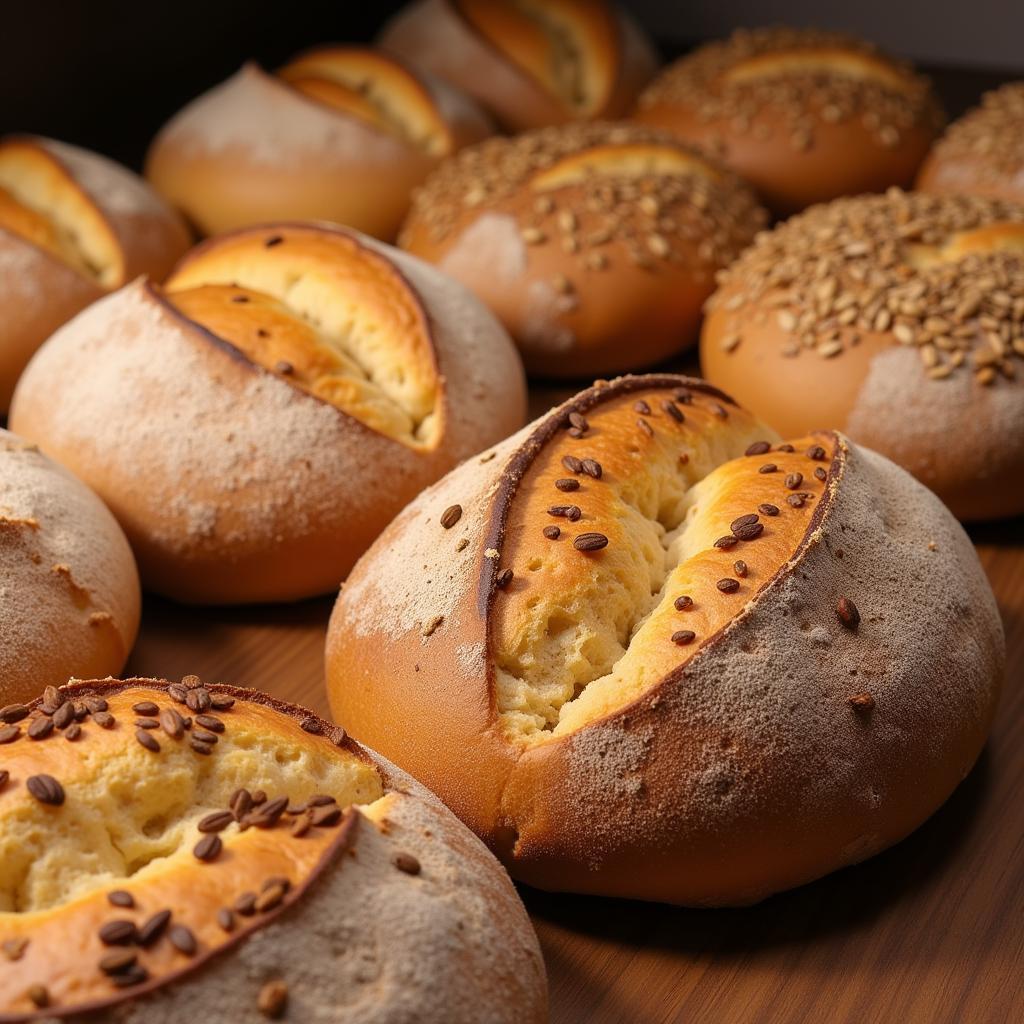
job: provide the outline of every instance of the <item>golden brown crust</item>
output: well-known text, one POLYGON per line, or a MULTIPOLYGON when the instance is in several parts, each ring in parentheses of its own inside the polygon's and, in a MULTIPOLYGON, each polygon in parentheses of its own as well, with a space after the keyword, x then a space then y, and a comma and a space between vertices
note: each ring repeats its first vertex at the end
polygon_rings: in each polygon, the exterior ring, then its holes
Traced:
MULTIPOLYGON (((168 297, 140 282, 95 307, 47 345, 22 380, 11 420, 86 479, 106 500, 126 529, 148 585, 183 600, 206 602, 292 600, 334 587, 395 510, 462 458, 520 425, 526 404, 521 367, 509 340, 486 310, 455 284, 410 257, 353 233, 325 226, 277 225, 210 241, 182 264, 172 279, 173 288, 238 281, 286 302, 289 331, 308 323, 359 362, 367 377, 341 376, 322 397, 277 367, 260 367, 233 344, 183 316, 168 297), (390 466, 387 490, 375 482, 382 462, 390 466)), ((277 331, 279 321, 268 317, 265 330, 277 331)))
POLYGON ((584 117, 603 118, 623 116, 658 65, 651 43, 626 11, 609 3, 568 0, 546 3, 480 2, 476 0, 419 0, 408 5, 385 26, 379 38, 380 45, 426 71, 452 82, 489 109, 507 131, 516 132, 571 121, 584 117))
POLYGON ((53 140, 31 136, 8 136, 0 140, 0 303, 5 319, 3 356, 0 360, 0 410, 7 410, 16 381, 32 354, 53 331, 109 289, 116 288, 142 272, 161 280, 189 244, 188 234, 182 220, 135 175, 103 157, 53 140))
POLYGON ((702 367, 709 379, 731 392, 784 435, 831 424, 894 459, 940 495, 960 518, 991 518, 1024 510, 1024 380, 1020 375, 1024 344, 1019 338, 1024 309, 1024 207, 997 200, 930 196, 893 190, 888 195, 841 200, 813 209, 761 237, 721 278, 720 288, 709 302, 701 346, 702 367))
MULTIPOLYGON (((298 927, 331 943, 366 926, 369 913, 392 918, 395 899, 404 903, 410 932, 392 938, 392 948, 362 950, 362 970, 375 966, 373 987, 346 977, 350 989, 325 1020, 353 1022, 399 1019, 407 999, 419 1002, 424 1020, 468 1020, 463 1005, 474 1002, 499 1021, 539 1021, 545 1003, 539 953, 520 904, 502 873, 423 789, 314 714, 259 693, 221 684, 207 685, 192 675, 175 684, 151 679, 94 680, 51 689, 24 708, 17 729, 33 727, 7 744, 0 812, 6 849, 0 885, 0 1021, 60 1018, 86 1022, 117 1020, 174 1021, 184 1001, 197 1005, 231 987, 234 1020, 258 1020, 262 948, 274 948, 298 927), (450 931, 473 925, 481 953, 462 962, 450 931), (401 958, 411 953, 430 969, 399 982, 401 958), (508 967, 493 962, 500 942, 510 943, 508 967), (32 862, 25 863, 23 844, 44 843, 32 862), (499 1002, 508 994, 519 996, 519 1008, 508 1013, 499 1002), (444 938, 443 950, 422 952, 418 943, 444 938), (519 971, 518 990, 508 992, 507 971, 519 971), (439 988, 434 996, 421 985, 430 972, 439 988), (494 924, 479 920, 484 909, 500 914, 494 924)), ((317 940, 314 953, 279 947, 273 976, 291 992, 291 1017, 304 1020, 305 984, 327 969, 350 974, 342 954, 317 940)))
POLYGON ((730 39, 706 45, 666 69, 641 96, 634 116, 640 121, 671 130, 685 140, 707 149, 749 181, 775 215, 786 216, 812 204, 845 195, 882 191, 891 185, 908 187, 942 123, 942 114, 927 81, 908 66, 884 55, 866 41, 841 34, 806 29, 768 28, 737 31, 730 39))
POLYGON ((407 209, 409 193, 444 156, 491 133, 490 121, 470 100, 445 83, 413 74, 403 63, 368 48, 325 47, 305 53, 273 75, 250 63, 221 85, 192 101, 161 130, 147 157, 147 177, 206 235, 283 218, 325 220, 345 224, 386 240, 393 238, 407 209))
POLYGON ((541 374, 578 377, 646 366, 687 345, 695 335, 702 301, 711 291, 715 271, 729 262, 752 238, 766 217, 737 178, 663 132, 628 124, 580 123, 487 142, 467 149, 439 168, 417 193, 399 243, 467 285, 491 307, 519 344, 528 370, 541 374))
POLYGON ((706 905, 746 903, 867 856, 905 835, 945 799, 981 750, 998 690, 1004 655, 998 612, 968 539, 940 504, 892 464, 829 433, 779 449, 749 415, 725 403, 726 420, 700 412, 722 401, 697 381, 640 377, 601 386, 447 477, 406 509, 354 571, 339 598, 328 633, 327 678, 332 710, 356 736, 376 740, 431 785, 522 879, 540 887, 706 905), (636 427, 643 468, 619 477, 613 456, 581 497, 579 521, 541 516, 533 490, 557 455, 610 445, 623 449, 634 414, 646 419, 656 436, 636 427), (652 503, 673 494, 664 455, 680 437, 700 478, 672 514, 652 503), (655 573, 625 563, 623 556, 646 548, 654 520, 666 530, 665 564, 655 573), (682 387, 692 393, 683 424, 650 398, 682 387), (635 582, 634 617, 602 654, 624 592, 635 582), (556 565, 533 551, 534 535, 553 522, 566 532, 550 542, 556 565), (559 696, 563 662, 591 663, 559 696), (532 730, 523 721, 546 701, 558 714, 532 730), (582 412, 587 428, 571 441, 565 429, 568 414, 582 412), (607 546, 576 545, 577 531, 605 533, 607 546), (437 517, 455 503, 462 512, 445 534, 437 517), (386 675, 373 661, 385 636, 390 647, 386 675), (953 682, 929 706, 937 670, 953 682), (564 635, 561 657, 545 660, 545 650, 564 635), (690 629, 696 636, 674 641, 665 628, 690 629), (716 549, 713 536, 748 537, 716 549), (550 628, 523 631, 532 614, 550 628), (654 415, 632 411, 639 393, 654 415), (730 518, 742 508, 761 517, 754 521, 730 518), (958 591, 955 613, 945 601, 950 587, 958 591), (747 576, 731 571, 737 558, 747 563, 747 576))
POLYGON ((6 431, 0 431, 0 567, 6 594, 0 613, 0 707, 26 700, 45 685, 60 685, 72 675, 108 673, 120 671, 133 645, 139 621, 140 598, 138 576, 128 543, 110 513, 88 489, 32 446, 6 431))
POLYGON ((1009 83, 984 95, 981 104, 951 124, 933 147, 917 177, 916 188, 925 192, 944 194, 969 194, 1024 204, 1024 147, 1020 127, 1024 113, 1024 83, 1009 83))

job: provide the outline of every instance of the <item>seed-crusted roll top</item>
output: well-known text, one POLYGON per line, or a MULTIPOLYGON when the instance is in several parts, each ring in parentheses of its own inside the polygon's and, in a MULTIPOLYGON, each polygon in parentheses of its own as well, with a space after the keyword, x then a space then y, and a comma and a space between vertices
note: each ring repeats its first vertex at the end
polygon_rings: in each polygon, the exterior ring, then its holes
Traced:
POLYGON ((710 380, 725 387, 782 433, 797 433, 829 421, 895 459, 939 493, 962 516, 1019 511, 1024 495, 1014 484, 1009 491, 989 486, 998 478, 1013 482, 1024 462, 1024 363, 1024 206, 995 199, 905 193, 894 189, 886 194, 839 200, 813 209, 762 235, 720 278, 720 288, 710 300, 702 338, 702 367, 710 380))
POLYGON ((880 53, 867 41, 841 34, 808 29, 764 28, 738 31, 727 40, 708 44, 666 69, 641 95, 635 116, 643 122, 668 128, 688 140, 710 148, 754 185, 775 213, 787 214, 818 201, 863 191, 878 191, 889 185, 908 185, 943 119, 928 82, 905 64, 880 53))
MULTIPOLYGON (((288 932, 299 923, 309 938, 363 948, 363 970, 374 963, 376 1011, 395 1012, 408 995, 395 993, 390 959, 367 929, 366 914, 375 899, 403 899, 412 934, 423 930, 434 888, 444 889, 446 872, 464 870, 447 851, 434 863, 420 851, 425 842, 445 847, 454 824, 416 793, 336 728, 310 713, 250 691, 203 683, 192 675, 177 683, 140 680, 73 683, 4 712, 17 734, 0 746, 0 1020, 72 1017, 119 1003, 126 1020, 174 1021, 184 1006, 232 995, 233 1019, 251 1021, 292 1009, 290 1019, 309 1020, 312 1002, 325 997, 322 1020, 347 1020, 368 997, 357 980, 337 1003, 314 983, 323 969, 337 972, 330 989, 352 972, 343 948, 327 958, 288 946, 288 932)), ((448 923, 436 918, 437 938, 455 923, 467 924, 479 910, 471 896, 448 923)), ((509 902, 485 870, 466 884, 492 890, 488 898, 509 902)), ((454 967, 439 957, 441 988, 449 984, 454 967)), ((424 1019, 439 1019, 426 997, 424 1019)), ((523 911, 512 906, 514 934, 523 911)), ((525 950, 510 951, 522 969, 525 950)))
POLYGON ((587 117, 614 117, 625 113, 638 91, 655 70, 656 59, 649 43, 626 13, 609 3, 578 0, 430 0, 412 3, 385 27, 380 40, 382 47, 454 83, 492 110, 505 128, 515 131, 587 117))
POLYGON ((666 133, 629 124, 593 123, 546 129, 509 139, 494 139, 468 149, 440 167, 417 193, 399 243, 464 282, 489 304, 520 344, 529 370, 572 376, 638 366, 661 357, 691 341, 702 302, 713 286, 713 276, 750 242, 766 216, 736 177, 666 133))
POLYGON ((439 379, 427 313, 415 293, 393 264, 346 234, 288 227, 235 234, 200 247, 176 269, 166 286, 168 300, 187 317, 244 352, 254 362, 292 384, 340 408, 368 426, 406 444, 428 448, 436 445, 444 430, 439 411, 439 379))
POLYGON ((649 375, 599 383, 477 459, 470 460, 408 506, 358 564, 340 593, 327 634, 327 683, 333 712, 356 736, 378 745, 428 784, 501 856, 516 877, 544 888, 704 905, 748 903, 863 858, 906 836, 951 793, 980 752, 992 716, 1005 658, 998 611, 968 537, 938 500, 894 464, 830 431, 783 441, 720 392, 689 378, 649 375))
POLYGON ((940 140, 935 144, 918 177, 916 187, 922 191, 941 194, 968 194, 1024 203, 1024 140, 1020 128, 1024 115, 1024 82, 1013 82, 985 94, 981 104, 950 125, 940 140))

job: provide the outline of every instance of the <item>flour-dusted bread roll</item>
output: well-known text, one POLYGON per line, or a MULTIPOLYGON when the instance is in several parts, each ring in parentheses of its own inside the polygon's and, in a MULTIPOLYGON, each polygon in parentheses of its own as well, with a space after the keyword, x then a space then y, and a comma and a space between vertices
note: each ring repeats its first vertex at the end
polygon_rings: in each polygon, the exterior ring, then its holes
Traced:
POLYGON ((364 549, 405 503, 462 459, 518 429, 525 417, 524 375, 513 345, 489 312, 464 289, 414 258, 353 232, 324 225, 277 225, 230 234, 198 246, 176 269, 164 290, 142 279, 98 303, 56 334, 37 355, 21 381, 12 412, 12 425, 88 482, 110 506, 133 543, 145 586, 182 601, 209 603, 291 600, 334 589, 364 549))
POLYGON ((160 132, 148 153, 146 174, 155 187, 183 211, 204 235, 280 219, 324 219, 344 224, 391 241, 408 207, 411 190, 447 155, 492 133, 492 123, 473 101, 445 82, 411 70, 401 61, 369 48, 335 46, 316 49, 300 56, 271 75, 252 63, 184 108, 160 132))
POLYGON ((920 171, 916 187, 921 191, 944 194, 977 195, 1024 204, 1024 82, 1013 82, 985 94, 981 104, 950 125, 940 140, 936 143, 920 171))
POLYGON ((703 303, 714 287, 714 275, 751 242, 768 217, 739 178, 664 132, 626 123, 598 122, 544 129, 511 139, 497 138, 467 149, 440 167, 417 193, 399 243, 467 285, 489 305, 517 341, 530 373, 582 378, 648 366, 695 342, 703 303))
POLYGON ((382 48, 458 86, 490 110, 505 129, 513 132, 585 118, 622 117, 657 69, 658 60, 650 40, 625 9, 605 0, 415 0, 386 24, 378 40, 382 48))
POLYGON ((6 743, 25 712, 21 705, 44 686, 65 683, 70 676, 120 672, 134 643, 141 613, 138 575, 127 540, 111 514, 91 491, 64 469, 41 454, 37 447, 6 431, 0 430, 0 742, 6 743))
POLYGON ((674 131, 685 140, 707 149, 746 178, 776 215, 788 215, 809 205, 843 195, 881 191, 890 186, 909 187, 942 123, 942 113, 928 82, 908 65, 879 52, 873 45, 855 37, 812 29, 766 28, 738 31, 727 40, 706 44, 666 69, 641 96, 634 117, 643 122, 674 131))
POLYGON ((34 351, 58 327, 90 303, 143 272, 160 281, 190 244, 186 227, 177 214, 132 172, 100 155, 61 142, 33 136, 0 137, 0 314, 4 318, 0 345, 0 412, 6 412, 18 377, 34 351))
POLYGON ((865 858, 906 836, 942 803, 971 768, 986 739, 1004 667, 1004 638, 994 599, 967 535, 937 499, 893 463, 828 431, 782 443, 721 393, 689 378, 649 375, 595 385, 482 456, 470 460, 408 506, 353 571, 336 604, 327 636, 327 680, 332 712, 359 739, 377 746, 434 790, 506 862, 513 876, 543 888, 699 905, 747 904, 865 858))
POLYGON ((982 519, 1024 513, 1024 206, 997 200, 931 196, 892 190, 888 194, 839 200, 813 209, 762 235, 721 277, 719 289, 709 302, 701 343, 702 372, 781 433, 789 436, 823 425, 837 428, 902 465, 938 494, 961 519, 982 519))
POLYGON ((148 679, 78 681, 43 693, 0 758, 0 1020, 59 1020, 85 1024, 178 1024, 193 1017, 250 1024, 270 1018, 305 1024, 542 1024, 547 1020, 545 974, 535 935, 507 875, 478 841, 426 789, 316 716, 255 691, 202 683, 193 675, 177 683, 148 679))

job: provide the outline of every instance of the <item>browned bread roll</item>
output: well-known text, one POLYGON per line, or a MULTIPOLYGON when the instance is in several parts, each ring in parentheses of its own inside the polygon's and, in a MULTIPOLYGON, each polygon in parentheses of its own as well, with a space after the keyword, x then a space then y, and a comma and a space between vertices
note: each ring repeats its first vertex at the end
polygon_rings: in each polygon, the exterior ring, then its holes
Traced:
POLYGON ((378 39, 382 48, 458 86, 490 110, 505 129, 513 132, 585 118, 624 116, 659 64, 653 47, 635 20, 620 6, 601 0, 414 0, 387 24, 378 39))
POLYGON ((928 156, 917 179, 917 188, 926 192, 946 194, 968 194, 1024 203, 1024 132, 1020 129, 1024 123, 1024 81, 1007 84, 985 95, 981 105, 951 124, 928 156))
POLYGON ((764 224, 766 215, 739 179, 666 133, 628 124, 584 123, 538 131, 511 139, 497 138, 468 149, 439 168, 418 192, 399 243, 467 285, 488 304, 518 342, 529 372, 566 377, 584 377, 647 366, 690 344, 696 337, 703 302, 713 289, 715 271, 729 263, 764 224))
POLYGON ((125 536, 104 504, 70 473, 42 455, 36 446, 0 429, 0 576, 3 588, 0 606, 0 745, 8 741, 19 711, 15 706, 35 695, 42 686, 63 684, 71 675, 94 675, 121 671, 134 642, 141 614, 138 574, 125 536))
POLYGON ((145 173, 155 187, 177 205, 205 235, 282 219, 323 219, 345 224, 388 241, 393 238, 408 208, 410 192, 438 162, 466 144, 489 136, 493 125, 473 101, 443 81, 412 72, 404 63, 369 48, 326 47, 305 53, 272 75, 250 62, 229 80, 191 102, 162 129, 150 149, 145 173))
POLYGON ((4 318, 0 351, 0 413, 6 413, 18 377, 34 351, 59 326, 96 299, 143 273, 160 281, 190 245, 185 224, 138 176, 102 156, 64 143, 35 136, 7 136, 0 139, 0 312, 4 318))
POLYGON ((62 1019, 87 1024, 178 1024, 194 1015, 251 1024, 270 1018, 329 1024, 477 1024, 541 1024, 547 1019, 544 970, 537 942, 520 901, 502 868, 432 795, 381 758, 307 711, 252 690, 203 683, 191 675, 178 683, 149 679, 77 681, 36 698, 3 751, 0 792, 0 1016, 3 1022, 62 1019), (49 723, 50 732, 32 737, 36 723, 49 723))
POLYGON ((701 344, 702 369, 709 380, 729 392, 782 434, 797 434, 822 425, 833 426, 900 463, 937 493, 961 519, 990 518, 1024 512, 1024 207, 995 200, 929 196, 893 190, 885 195, 840 200, 811 210, 764 235, 721 277, 721 286, 710 301, 701 344))
POLYGON ((41 349, 21 381, 12 410, 12 425, 92 485, 119 518, 136 552, 145 586, 180 600, 207 603, 290 600, 333 589, 377 534, 406 502, 462 459, 520 427, 526 414, 521 364, 508 337, 486 309, 465 290, 412 257, 353 232, 324 225, 277 225, 227 235, 198 246, 176 269, 164 291, 142 280, 97 304, 59 332, 41 349))
POLYGON ((727 40, 708 44, 667 68, 641 96, 634 116, 640 121, 674 131, 679 137, 708 149, 748 180, 775 214, 788 215, 810 205, 843 195, 881 191, 892 185, 908 187, 942 124, 942 113, 926 79, 859 38, 811 29, 764 28, 738 31, 727 40))
POLYGON ((783 444, 721 393, 687 377, 649 376, 598 384, 445 478, 406 508, 352 572, 332 615, 327 644, 328 693, 335 716, 427 784, 497 852, 515 877, 544 888, 700 905, 745 904, 867 857, 904 837, 940 805, 969 770, 986 739, 1004 667, 1004 640, 996 604, 968 537, 937 499, 891 462, 828 431, 783 444))

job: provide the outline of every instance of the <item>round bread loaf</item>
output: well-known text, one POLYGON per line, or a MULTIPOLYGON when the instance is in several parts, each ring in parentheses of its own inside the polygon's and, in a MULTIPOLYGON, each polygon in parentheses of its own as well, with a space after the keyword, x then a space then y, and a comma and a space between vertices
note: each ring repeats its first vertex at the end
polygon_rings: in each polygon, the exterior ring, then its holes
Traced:
POLYGON ((634 116, 642 122, 671 130, 683 139, 707 149, 747 179, 775 214, 785 216, 814 203, 863 192, 879 192, 892 185, 908 187, 942 124, 942 113, 927 80, 859 38, 811 29, 765 28, 738 31, 727 40, 706 44, 666 69, 642 94, 634 116))
POLYGON ((0 745, 10 740, 12 726, 20 714, 18 705, 37 693, 41 686, 62 684, 72 675, 120 672, 134 643, 140 616, 140 597, 138 576, 128 543, 108 509, 81 482, 15 435, 0 429, 0 575, 3 581, 0 608, 0 745))
POLYGON ((125 528, 147 587, 185 602, 218 603, 291 600, 334 589, 369 543, 408 500, 464 458, 520 427, 526 415, 522 368, 511 342, 487 310, 461 287, 410 256, 355 233, 324 225, 277 225, 227 235, 198 246, 177 268, 163 290, 142 279, 93 306, 44 344, 23 377, 12 410, 12 425, 92 485, 125 528))
POLYGON ((0 137, 0 310, 3 316, 3 339, 0 348, 0 413, 6 413, 17 379, 34 351, 59 326, 96 299, 144 272, 160 281, 190 245, 185 224, 138 176, 104 157, 55 140, 31 136, 0 137))
POLYGON ((392 240, 408 208, 410 192, 438 162, 462 146, 491 135, 492 123, 473 101, 443 81, 410 71, 402 62, 369 48, 323 47, 300 56, 272 75, 250 62, 234 76, 190 103, 161 130, 149 151, 145 173, 155 187, 183 211, 204 235, 279 219, 324 219, 344 224, 386 240, 392 240))
POLYGON ((746 904, 872 855, 904 837, 940 805, 969 771, 985 741, 1004 669, 1004 642, 997 606, 967 535, 937 499, 893 463, 828 431, 782 444, 719 391, 687 378, 648 375, 595 385, 489 452, 464 464, 408 506, 357 565, 341 592, 329 626, 326 665, 330 706, 356 737, 378 745, 438 794, 505 861, 513 876, 543 888, 708 906, 746 904))
POLYGON ((654 49, 636 21, 623 8, 604 0, 415 0, 386 24, 379 38, 380 46, 420 68, 452 82, 486 107, 506 130, 514 132, 586 118, 624 116, 659 64, 654 49))
POLYGON ((1024 133, 1020 130, 1024 120, 1024 82, 1014 82, 985 94, 982 104, 951 124, 928 156, 917 179, 917 188, 926 192, 946 194, 968 194, 1024 203, 1024 133))
POLYGON ((929 196, 892 190, 888 194, 840 200, 811 210, 763 235, 720 279, 720 287, 709 303, 700 347, 703 373, 783 434, 797 434, 822 425, 835 427, 895 460, 937 493, 961 519, 982 519, 1024 512, 1024 207, 995 200, 929 196))
POLYGON ((477 1024, 539 1024, 547 1019, 544 969, 537 941, 510 881, 484 847, 425 789, 319 717, 255 691, 202 683, 193 675, 177 683, 149 679, 76 681, 35 698, 0 760, 0 1021, 62 1020, 92 1024, 179 1024, 196 1014, 243 1024, 273 1019, 330 1024, 477 1024), (36 723, 49 723, 49 733, 32 737, 36 723))
POLYGON ((518 343, 529 372, 578 378, 647 366, 690 344, 696 338, 703 302, 713 289, 715 272, 733 260, 767 218, 740 180, 665 132, 621 123, 582 123, 525 134, 513 139, 496 138, 466 150, 437 170, 417 193, 399 244, 466 284, 490 306, 518 343))

